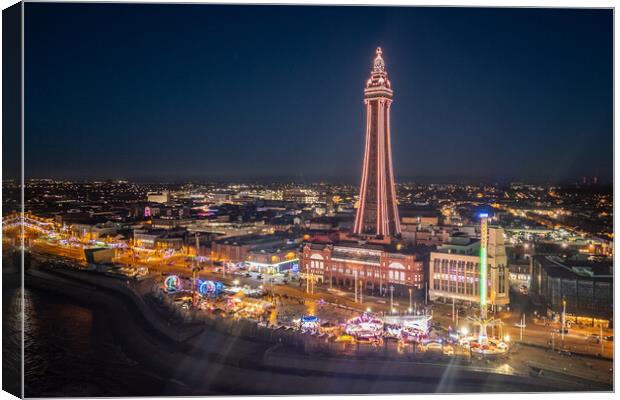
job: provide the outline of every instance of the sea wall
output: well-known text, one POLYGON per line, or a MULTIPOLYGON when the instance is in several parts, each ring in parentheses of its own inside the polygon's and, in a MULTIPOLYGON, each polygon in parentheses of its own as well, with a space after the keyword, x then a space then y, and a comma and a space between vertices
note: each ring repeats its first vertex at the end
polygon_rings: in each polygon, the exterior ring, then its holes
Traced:
POLYGON ((27 274, 25 285, 69 296, 76 302, 104 308, 115 315, 116 322, 110 328, 130 356, 176 382, 182 382, 188 390, 182 393, 177 384, 172 392, 159 394, 188 394, 201 395, 217 393, 242 394, 400 393, 439 392, 476 392, 575 390, 582 388, 568 383, 558 386, 558 382, 522 376, 508 376, 455 364, 441 364, 369 359, 363 360, 353 357, 331 357, 317 353, 308 354, 308 343, 314 343, 317 338, 306 338, 292 332, 263 328, 252 322, 188 314, 189 323, 178 326, 170 324, 129 285, 120 280, 79 271, 30 269, 27 274))

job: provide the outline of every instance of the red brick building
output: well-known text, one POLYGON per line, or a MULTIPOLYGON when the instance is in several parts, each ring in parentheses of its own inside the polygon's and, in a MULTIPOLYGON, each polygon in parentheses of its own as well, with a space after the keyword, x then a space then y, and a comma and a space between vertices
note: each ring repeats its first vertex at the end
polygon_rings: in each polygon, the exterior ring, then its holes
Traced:
POLYGON ((300 272, 303 277, 311 276, 316 281, 329 285, 330 281, 332 286, 354 291, 355 286, 356 274, 359 287, 363 287, 365 294, 389 293, 390 287, 394 286, 394 296, 408 296, 409 288, 413 289, 416 295, 418 290, 422 291, 425 283, 424 262, 419 255, 407 249, 397 250, 395 246, 387 244, 352 241, 337 241, 317 240, 312 242, 305 242, 302 246, 300 257, 300 272))

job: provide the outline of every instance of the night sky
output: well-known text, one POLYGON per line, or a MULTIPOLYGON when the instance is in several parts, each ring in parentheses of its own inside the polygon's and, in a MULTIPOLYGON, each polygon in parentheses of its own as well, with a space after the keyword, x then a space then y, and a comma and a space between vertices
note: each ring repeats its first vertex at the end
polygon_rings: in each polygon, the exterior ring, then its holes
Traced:
POLYGON ((377 46, 381 46, 395 93, 392 115, 394 166, 397 181, 414 180, 426 182, 502 181, 563 182, 597 174, 601 181, 611 180, 613 159, 612 10, 420 8, 75 4, 25 4, 25 132, 27 177, 84 178, 121 178, 143 180, 188 180, 276 178, 307 182, 321 179, 357 183, 360 177, 365 123, 363 90, 377 46))

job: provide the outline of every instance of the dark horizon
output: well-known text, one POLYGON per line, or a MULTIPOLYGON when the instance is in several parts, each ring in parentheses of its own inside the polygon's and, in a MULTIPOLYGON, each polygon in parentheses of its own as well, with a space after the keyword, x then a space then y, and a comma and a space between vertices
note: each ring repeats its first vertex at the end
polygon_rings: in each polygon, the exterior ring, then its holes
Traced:
POLYGON ((394 170, 397 181, 569 183, 596 176, 602 185, 613 179, 612 9, 491 9, 485 8, 260 6, 26 3, 25 26, 25 108, 26 176, 59 179, 198 180, 227 179, 251 181, 286 175, 298 181, 336 180, 359 184, 363 148, 364 114, 362 94, 376 46, 382 46, 395 94, 392 116, 394 170))
MULTIPOLYGON (((319 184, 360 186, 357 178, 334 177, 319 177, 315 176, 297 177, 290 176, 236 177, 232 176, 183 178, 183 177, 172 178, 158 177, 107 177, 81 178, 38 176, 40 177, 28 177, 26 181, 32 180, 36 181, 51 180, 81 183, 126 181, 130 183, 143 184, 169 184, 173 185, 180 184, 256 184, 265 185, 274 184, 315 185, 319 184)), ((433 184, 442 185, 480 185, 503 186, 519 183, 529 185, 552 186, 570 186, 579 185, 584 187, 613 188, 613 182, 600 180, 594 185, 590 176, 585 186, 579 179, 559 181, 536 181, 516 179, 507 179, 497 180, 481 178, 477 179, 473 178, 465 180, 453 177, 453 178, 432 179, 423 177, 406 178, 396 179, 396 185, 411 184, 429 185, 433 184)))

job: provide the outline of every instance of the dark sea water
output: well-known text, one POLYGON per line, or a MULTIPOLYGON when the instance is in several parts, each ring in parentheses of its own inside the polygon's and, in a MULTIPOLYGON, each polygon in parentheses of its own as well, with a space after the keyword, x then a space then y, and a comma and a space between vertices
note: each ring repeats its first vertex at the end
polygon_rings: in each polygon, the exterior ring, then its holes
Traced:
POLYGON ((21 283, 21 277, 18 273, 14 272, 5 273, 3 269, 2 290, 2 303, 3 307, 2 314, 2 350, 3 354, 2 363, 2 389, 18 397, 22 397, 22 380, 21 376, 22 364, 21 360, 22 354, 21 315, 19 311, 21 308, 21 292, 18 288, 21 283))
MULTIPOLYGON (((24 295, 25 369, 25 396, 31 397, 78 396, 123 396, 156 394, 166 386, 166 380, 160 378, 127 356, 110 330, 113 321, 102 311, 73 303, 72 301, 45 291, 25 289, 24 295)), ((21 300, 21 289, 16 289, 10 294, 4 293, 3 311, 5 323, 9 324, 7 331, 19 332, 19 316, 16 311, 21 300)), ((12 346, 8 351, 9 360, 19 363, 19 346, 12 346)))

